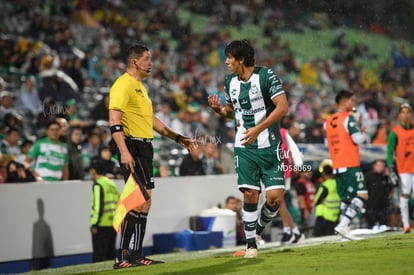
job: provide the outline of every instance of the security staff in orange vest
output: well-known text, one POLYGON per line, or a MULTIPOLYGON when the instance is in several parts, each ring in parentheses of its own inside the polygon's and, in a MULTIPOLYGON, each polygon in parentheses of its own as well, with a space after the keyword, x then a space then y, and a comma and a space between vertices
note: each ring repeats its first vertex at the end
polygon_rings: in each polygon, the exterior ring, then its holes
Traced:
POLYGON ((409 217, 409 205, 408 207, 409 196, 414 190, 414 130, 412 122, 412 114, 413 110, 411 105, 408 103, 404 103, 400 106, 398 116, 399 124, 393 128, 388 137, 387 154, 387 163, 391 181, 396 185, 400 183, 400 207, 401 215, 404 231, 405 234, 411 232, 409 217), (394 167, 394 160, 396 164, 396 170, 394 167))
POLYGON ((358 124, 351 112, 356 102, 356 97, 352 91, 342 90, 336 95, 335 100, 338 107, 338 112, 332 115, 326 120, 325 125, 327 144, 332 162, 333 170, 337 184, 337 189, 341 199, 341 211, 339 224, 335 228, 336 232, 346 238, 351 239, 357 239, 353 235, 349 234, 349 225, 354 217, 363 209, 365 203, 368 198, 368 194, 363 173, 360 167, 359 145, 366 141, 366 137, 365 130, 358 127, 358 124))

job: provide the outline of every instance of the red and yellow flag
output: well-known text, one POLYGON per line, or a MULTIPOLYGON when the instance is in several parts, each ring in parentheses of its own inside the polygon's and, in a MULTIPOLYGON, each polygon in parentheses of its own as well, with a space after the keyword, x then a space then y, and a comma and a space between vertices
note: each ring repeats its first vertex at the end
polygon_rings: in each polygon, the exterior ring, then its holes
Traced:
POLYGON ((137 177, 132 174, 131 173, 123 189, 115 210, 112 226, 118 232, 123 221, 125 217, 129 211, 143 205, 149 198, 149 196, 143 184, 139 182, 137 177))

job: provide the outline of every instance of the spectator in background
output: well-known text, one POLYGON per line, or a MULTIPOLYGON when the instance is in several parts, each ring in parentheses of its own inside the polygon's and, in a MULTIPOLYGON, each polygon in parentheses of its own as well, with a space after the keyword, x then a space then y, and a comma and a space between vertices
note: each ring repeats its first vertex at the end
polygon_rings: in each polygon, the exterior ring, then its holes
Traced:
POLYGON ((35 118, 38 114, 42 112, 42 104, 39 98, 37 89, 36 88, 36 80, 33 76, 26 78, 23 84, 16 99, 15 105, 19 110, 19 112, 24 112, 26 117, 31 118, 35 118))
POLYGON ((299 178, 295 182, 295 189, 297 194, 298 206, 300 214, 300 224, 302 228, 309 228, 314 226, 314 197, 316 193, 316 189, 314 184, 312 181, 312 171, 303 170, 299 174, 299 178))
POLYGON ((100 159, 99 161, 101 162, 102 170, 106 173, 102 174, 111 179, 117 178, 118 179, 122 179, 123 177, 121 172, 115 161, 112 158, 112 153, 109 146, 101 146, 99 150, 98 155, 93 158, 91 162, 95 159, 100 159))
POLYGON ((92 130, 89 134, 86 141, 82 146, 82 159, 84 167, 86 168, 90 166, 90 161, 93 157, 98 155, 99 153, 99 148, 101 147, 102 143, 100 132, 96 130, 92 130))
POLYGON ((60 123, 54 121, 50 121, 46 128, 46 137, 36 140, 29 152, 26 158, 25 164, 26 168, 31 165, 33 173, 37 181, 53 181, 68 180, 69 176, 69 171, 68 167, 69 161, 68 150, 67 145, 59 140, 60 123))
POLYGON ((398 115, 398 120, 399 124, 394 127, 388 136, 387 157, 387 163, 391 180, 394 185, 400 183, 400 204, 401 216, 405 233, 410 233, 411 231, 409 212, 409 197, 414 191, 414 158, 413 154, 414 150, 414 129, 412 121, 412 114, 413 110, 411 105, 407 103, 400 104, 398 115), (396 166, 394 168, 394 161, 396 166))
POLYGON ((9 91, 1 91, 0 94, 0 101, 1 99, 0 106, 0 121, 5 120, 6 113, 7 114, 12 113, 16 113, 16 109, 14 107, 14 98, 15 94, 9 91))
POLYGON ((337 191, 336 185, 336 181, 334 177, 333 172, 332 165, 330 160, 324 160, 321 164, 319 169, 322 174, 323 181, 318 188, 314 199, 315 207, 315 215, 316 219, 315 223, 314 232, 314 237, 330 235, 334 235, 335 231, 334 229, 337 224, 339 216, 340 208, 340 198, 337 191))
POLYGON ((170 114, 171 109, 169 103, 169 102, 164 100, 164 101, 161 102, 159 110, 155 113, 155 117, 156 116, 163 122, 168 125, 172 124, 171 123, 171 112, 170 114))
POLYGON ((67 100, 65 105, 66 109, 65 117, 66 117, 70 127, 79 127, 84 128, 88 126, 88 122, 79 118, 76 104, 77 104, 76 100, 74 98, 70 98, 72 99, 67 100))
POLYGON ((69 180, 83 180, 85 175, 85 169, 83 165, 82 158, 82 130, 78 127, 70 128, 68 142, 69 164, 69 180))
POLYGON ((30 150, 30 149, 33 145, 34 142, 31 140, 24 140, 20 146, 20 151, 21 153, 16 157, 16 161, 20 163, 24 164, 25 160, 27 155, 30 150))
POLYGON ((58 114, 58 106, 54 100, 50 97, 47 97, 43 100, 42 105, 42 112, 37 116, 36 121, 36 125, 37 131, 35 135, 40 136, 44 135, 44 130, 49 122, 55 119, 57 114, 58 114))
POLYGON ((246 242, 244 228, 242 216, 242 200, 237 198, 234 196, 228 196, 225 201, 225 209, 233 210, 236 214, 236 245, 242 245, 246 244, 246 242))
POLYGON ((203 168, 205 172, 206 175, 220 174, 224 174, 224 168, 220 162, 219 159, 219 151, 215 144, 211 142, 209 142, 204 145, 204 147, 202 160, 203 164, 203 168))
POLYGON ((21 152, 19 144, 20 138, 21 137, 19 129, 15 128, 9 128, 6 133, 5 139, 1 140, 0 141, 0 153, 2 154, 6 154, 11 155, 15 157, 20 156, 21 152))
POLYGON ((386 229, 388 226, 389 220, 389 216, 391 212, 390 195, 392 191, 393 187, 386 172, 386 164, 384 160, 375 160, 372 165, 372 170, 365 174, 366 183, 368 192, 368 198, 366 210, 366 217, 369 228, 386 229))
POLYGON ((14 161, 14 156, 10 155, 1 155, 0 153, 0 183, 5 183, 7 176, 7 166, 9 162, 14 161))
POLYGON ((183 133, 183 135, 188 136, 192 136, 195 134, 191 132, 191 116, 189 112, 185 109, 180 108, 177 113, 175 118, 172 120, 171 124, 171 128, 176 130, 178 132, 183 133))
POLYGON ((102 100, 99 101, 96 106, 92 109, 91 114, 91 118, 97 121, 99 120, 108 121, 109 117, 109 108, 108 110, 109 104, 109 94, 105 94, 102 100))
POLYGON ((119 197, 119 193, 118 188, 112 180, 105 176, 106 172, 106 162, 101 158, 96 158, 92 160, 89 170, 90 175, 93 181, 92 194, 92 206, 90 220, 90 229, 92 236, 93 258, 93 262, 105 261, 113 259, 115 255, 116 231, 113 229, 112 224, 114 213, 119 197))
POLYGON ((184 158, 179 168, 179 175, 182 176, 188 176, 205 175, 205 172, 203 167, 202 156, 202 146, 199 145, 197 148, 189 152, 184 158))
POLYGON ((387 141, 389 132, 389 123, 387 119, 380 119, 380 123, 379 123, 375 132, 372 138, 371 144, 374 145, 387 145, 387 141))
POLYGON ((31 171, 30 170, 25 168, 24 165, 18 162, 13 160, 8 163, 6 169, 6 174, 7 176, 5 182, 8 183, 20 183, 31 182, 35 182, 36 180, 31 171))
POLYGON ((70 126, 68 122, 65 118, 61 117, 57 117, 56 119, 55 117, 55 121, 59 123, 60 127, 59 134, 59 140, 62 142, 67 143, 68 139, 68 135, 70 126))

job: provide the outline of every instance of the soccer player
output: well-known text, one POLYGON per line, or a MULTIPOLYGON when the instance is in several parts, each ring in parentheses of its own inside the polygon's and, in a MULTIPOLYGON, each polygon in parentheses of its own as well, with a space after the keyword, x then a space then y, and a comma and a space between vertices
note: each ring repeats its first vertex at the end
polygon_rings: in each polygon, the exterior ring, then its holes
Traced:
POLYGON ((407 103, 404 103, 400 106, 398 116, 399 124, 393 128, 388 137, 387 156, 387 163, 390 175, 390 178, 393 182, 395 186, 399 180, 396 173, 398 173, 400 181, 400 209, 404 232, 407 233, 411 232, 409 217, 409 208, 408 204, 409 196, 413 191, 414 187, 414 158, 413 154, 414 150, 414 130, 412 122, 412 109, 411 105, 407 103), (394 158, 395 156, 396 170, 394 167, 394 158))
POLYGON ((326 120, 325 125, 327 144, 331 158, 333 170, 337 183, 337 190, 341 199, 339 224, 335 227, 335 231, 344 237, 350 239, 357 239, 354 236, 349 234, 349 225, 354 217, 363 209, 365 203, 368 198, 368 194, 363 173, 360 167, 360 163, 359 144, 362 144, 366 139, 366 133, 358 127, 358 124, 351 112, 356 102, 356 98, 353 92, 345 90, 341 90, 335 97, 335 101, 338 107, 338 111, 326 120))
POLYGON ((281 140, 279 128, 279 121, 288 111, 287 99, 280 80, 271 69, 255 65, 254 49, 247 40, 236 40, 229 43, 225 49, 226 60, 225 61, 230 73, 225 79, 226 106, 222 107, 218 95, 213 95, 208 98, 210 107, 221 116, 235 119, 236 131, 234 143, 234 158, 236 170, 238 177, 238 188, 243 194, 243 219, 247 245, 244 258, 254 258, 258 255, 256 239, 261 233, 266 225, 277 215, 284 192, 284 175, 282 159, 280 155, 281 147, 281 140), (261 181, 263 183, 266 194, 266 200, 260 211, 260 218, 258 211, 259 194, 262 190, 261 181))

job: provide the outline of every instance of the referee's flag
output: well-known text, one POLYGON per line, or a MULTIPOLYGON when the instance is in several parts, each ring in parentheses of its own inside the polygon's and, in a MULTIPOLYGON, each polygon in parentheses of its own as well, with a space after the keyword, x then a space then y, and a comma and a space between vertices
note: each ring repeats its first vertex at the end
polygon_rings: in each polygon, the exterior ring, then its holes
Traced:
POLYGON ((123 189, 115 210, 112 226, 118 232, 123 221, 126 215, 129 211, 142 205, 150 198, 144 186, 138 179, 135 173, 130 175, 123 189))

